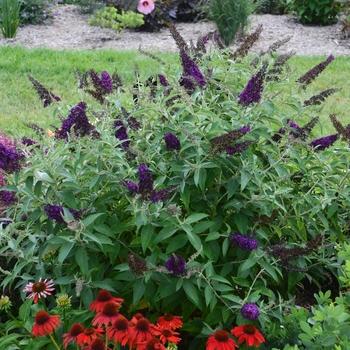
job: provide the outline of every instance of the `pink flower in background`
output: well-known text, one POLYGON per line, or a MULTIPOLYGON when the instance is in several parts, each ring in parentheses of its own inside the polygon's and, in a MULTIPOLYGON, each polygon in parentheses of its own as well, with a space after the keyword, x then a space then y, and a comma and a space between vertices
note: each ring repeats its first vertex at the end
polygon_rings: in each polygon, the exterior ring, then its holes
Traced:
POLYGON ((154 2, 150 0, 140 0, 138 4, 137 10, 141 13, 145 15, 149 14, 150 13, 154 10, 155 6, 154 2))

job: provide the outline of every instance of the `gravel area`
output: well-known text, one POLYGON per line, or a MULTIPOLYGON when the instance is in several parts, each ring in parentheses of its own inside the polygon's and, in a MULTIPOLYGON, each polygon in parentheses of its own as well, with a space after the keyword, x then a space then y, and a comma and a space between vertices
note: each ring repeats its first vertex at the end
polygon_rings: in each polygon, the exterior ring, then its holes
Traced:
MULTIPOLYGON (((19 28, 16 39, 0 39, 0 46, 7 45, 20 45, 30 49, 41 47, 60 50, 65 49, 103 49, 108 48, 120 50, 138 49, 140 45, 146 50, 177 52, 177 47, 167 27, 158 32, 152 33, 138 32, 131 30, 126 30, 118 36, 112 29, 88 26, 89 15, 80 14, 75 5, 58 5, 55 10, 57 14, 51 24, 37 26, 31 25, 19 28)), ((350 55, 350 37, 342 33, 342 21, 334 25, 324 27, 318 26, 307 26, 299 24, 291 15, 253 15, 249 18, 251 23, 248 32, 253 31, 260 23, 264 27, 259 42, 255 44, 251 52, 259 52, 278 40, 291 37, 290 41, 278 50, 281 54, 294 49, 297 55, 350 55)), ((215 30, 215 24, 210 22, 202 22, 198 23, 180 23, 176 24, 178 30, 187 42, 196 41, 198 37, 215 30)))

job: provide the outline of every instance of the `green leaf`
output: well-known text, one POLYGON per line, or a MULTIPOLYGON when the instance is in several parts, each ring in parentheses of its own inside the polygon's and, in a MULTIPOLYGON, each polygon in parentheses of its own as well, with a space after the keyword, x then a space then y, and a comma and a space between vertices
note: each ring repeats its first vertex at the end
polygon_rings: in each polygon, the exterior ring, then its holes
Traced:
POLYGON ((103 215, 107 215, 104 213, 94 213, 96 214, 92 214, 83 219, 82 222, 85 227, 87 227, 95 221, 96 221, 97 218, 103 215))
POLYGON ((88 265, 89 258, 87 253, 86 250, 80 247, 77 251, 75 255, 76 262, 80 268, 81 271, 84 277, 87 277, 89 269, 89 263, 88 265))
POLYGON ((184 223, 189 224, 199 221, 204 218, 208 216, 208 214, 202 213, 194 213, 196 214, 192 214, 185 219, 184 223))
POLYGON ((140 300, 143 296, 145 292, 146 288, 146 284, 143 281, 143 279, 139 279, 134 283, 133 290, 133 304, 136 308, 140 300))
POLYGON ((166 226, 168 227, 164 227, 155 238, 153 242, 154 245, 163 241, 172 236, 173 236, 174 233, 177 232, 178 229, 173 227, 174 226, 166 226))
POLYGON ((37 180, 42 181, 44 181, 50 183, 55 183, 55 180, 45 172, 41 171, 37 170, 39 169, 34 169, 33 173, 37 180))
POLYGON ((26 299, 21 306, 19 310, 19 317, 22 321, 26 322, 29 317, 31 313, 32 299, 26 299))
POLYGON ((200 307, 200 305, 198 293, 196 288, 190 280, 184 280, 183 287, 184 290, 189 300, 190 300, 198 307, 200 307))
POLYGON ((59 263, 62 264, 74 246, 74 242, 65 242, 60 249, 59 253, 58 258, 59 263))
POLYGON ((250 172, 243 170, 241 172, 241 191, 243 191, 249 182, 251 178, 251 172, 250 172))
POLYGON ((58 191, 57 193, 59 197, 69 208, 76 209, 77 207, 76 201, 76 197, 74 193, 70 190, 60 190, 62 191, 58 191))
POLYGON ((207 176, 207 172, 205 168, 198 168, 200 169, 196 169, 194 175, 194 181, 196 186, 200 186, 199 187, 204 193, 205 189, 205 185, 207 176))
POLYGON ((153 236, 154 232, 154 228, 152 224, 148 224, 144 226, 143 225, 141 232, 141 240, 142 248, 143 252, 145 252, 149 246, 153 236))
POLYGON ((174 236, 167 247, 166 252, 168 255, 176 251, 184 246, 188 243, 188 239, 186 234, 181 234, 174 236))

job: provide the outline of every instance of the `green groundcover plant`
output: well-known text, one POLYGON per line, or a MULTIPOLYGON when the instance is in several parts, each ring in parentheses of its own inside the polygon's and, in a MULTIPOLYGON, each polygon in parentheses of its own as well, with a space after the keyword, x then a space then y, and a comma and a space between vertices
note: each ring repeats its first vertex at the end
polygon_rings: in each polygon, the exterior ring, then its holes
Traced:
POLYGON ((109 347, 131 349, 231 349, 255 346, 270 350, 284 334, 278 346, 292 346, 308 339, 297 336, 303 331, 310 335, 300 312, 300 323, 290 322, 286 315, 293 314, 301 285, 305 279, 321 285, 329 272, 337 278, 342 272, 335 248, 346 242, 349 228, 349 156, 350 126, 341 124, 335 115, 329 115, 335 130, 320 138, 313 138, 313 130, 319 127, 317 112, 328 97, 340 89, 332 87, 313 96, 307 95, 308 87, 335 58, 331 55, 294 81, 290 79, 292 69, 287 62, 294 52, 280 55, 275 53, 287 40, 277 42, 253 58, 246 56, 263 29, 259 27, 235 50, 223 49, 216 35, 203 36, 196 44, 187 45, 173 25, 171 32, 180 50, 179 65, 169 66, 150 53, 142 52, 159 63, 159 72, 142 82, 135 66, 135 84, 126 87, 117 72, 76 72, 79 93, 78 100, 65 108, 60 98, 29 74, 29 79, 46 109, 51 107, 58 120, 50 134, 33 124, 26 125, 36 132, 36 138, 13 139, 4 134, 0 134, 1 201, 0 268, 2 292, 0 321, 2 325, 0 345, 12 349, 63 348, 105 349, 109 347), (211 39, 218 45, 215 49, 207 52, 206 43, 211 39), (107 302, 108 306, 96 308, 96 302, 107 302), (176 326, 164 326, 164 318, 176 326))

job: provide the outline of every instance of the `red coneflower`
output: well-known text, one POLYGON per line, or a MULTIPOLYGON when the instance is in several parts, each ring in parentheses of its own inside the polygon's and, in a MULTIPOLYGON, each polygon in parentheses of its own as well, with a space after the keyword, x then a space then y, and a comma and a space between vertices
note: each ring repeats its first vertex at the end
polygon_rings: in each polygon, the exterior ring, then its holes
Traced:
POLYGON ((166 349, 157 338, 153 338, 149 340, 139 343, 138 342, 137 350, 166 350, 166 349))
POLYGON ((114 297, 112 295, 108 290, 104 289, 103 289, 98 292, 96 300, 91 303, 90 305, 90 309, 91 311, 100 312, 105 304, 109 302, 113 302, 119 307, 124 300, 125 299, 114 297))
POLYGON ((153 333, 152 332, 150 328, 154 326, 148 321, 148 319, 143 317, 138 320, 134 326, 130 328, 131 333, 130 344, 129 343, 130 348, 136 347, 139 343, 144 342, 150 340, 155 337, 153 333))
POLYGON ((158 319, 157 324, 161 327, 163 327, 169 329, 173 329, 181 328, 183 324, 181 320, 182 316, 175 316, 171 314, 165 314, 164 316, 160 316, 158 319))
POLYGON ((141 313, 136 313, 132 318, 130 322, 130 326, 132 327, 135 326, 135 325, 139 319, 144 318, 144 315, 141 313))
POLYGON ((263 336, 256 328, 256 327, 250 324, 244 324, 246 325, 241 325, 236 327, 231 330, 231 333, 237 338, 239 343, 241 344, 245 341, 248 346, 252 346, 259 347, 259 342, 261 343, 265 342, 265 340, 263 336))
POLYGON ((152 326, 152 330, 154 334, 154 335, 159 336, 160 341, 164 344, 168 341, 172 343, 176 344, 181 341, 181 338, 180 338, 176 336, 180 334, 179 332, 175 332, 170 329, 168 329, 157 325, 153 327, 152 326))
POLYGON ((79 345, 83 345, 85 344, 89 345, 93 342, 92 341, 98 338, 103 336, 104 331, 103 328, 87 328, 81 333, 77 335, 76 339, 76 343, 79 345))
POLYGON ((214 334, 209 337, 206 344, 206 350, 236 350, 234 349, 239 347, 238 346, 234 340, 230 338, 229 334, 227 331, 223 330, 217 330, 214 334))
POLYGON ((54 284, 52 279, 48 281, 46 278, 43 282, 41 278, 40 278, 38 282, 29 282, 25 287, 23 291, 24 292, 28 292, 32 293, 26 297, 29 298, 34 298, 34 303, 38 303, 37 302, 40 297, 45 297, 45 299, 47 295, 51 295, 51 293, 55 288, 54 289, 54 284))
POLYGON ((83 348, 83 350, 106 350, 106 346, 104 342, 101 338, 97 338, 91 342, 91 344, 83 348))
POLYGON ((34 337, 43 336, 53 333, 54 330, 58 328, 61 323, 59 319, 59 315, 55 315, 51 316, 45 311, 38 311, 35 317, 35 321, 34 325, 32 329, 32 334, 34 337))
POLYGON ((113 325, 107 328, 106 333, 108 340, 109 340, 113 339, 115 343, 119 342, 122 346, 126 345, 129 341, 131 336, 131 331, 129 326, 129 322, 124 316, 120 315, 120 316, 113 324, 113 325))
POLYGON ((69 333, 66 333, 62 335, 63 339, 63 345, 65 349, 67 348, 70 342, 75 341, 78 335, 84 332, 84 327, 79 323, 74 323, 71 327, 69 333))
POLYGON ((115 302, 107 302, 103 307, 101 311, 102 312, 97 313, 93 320, 92 321, 92 325, 100 327, 104 326, 102 325, 109 326, 107 325, 112 324, 118 319, 116 318, 120 317, 119 310, 115 302))

